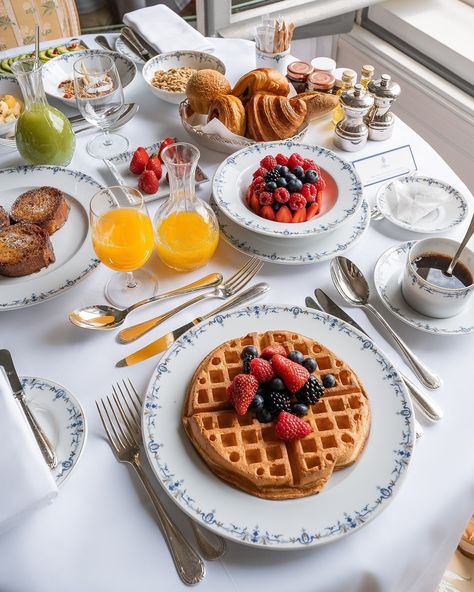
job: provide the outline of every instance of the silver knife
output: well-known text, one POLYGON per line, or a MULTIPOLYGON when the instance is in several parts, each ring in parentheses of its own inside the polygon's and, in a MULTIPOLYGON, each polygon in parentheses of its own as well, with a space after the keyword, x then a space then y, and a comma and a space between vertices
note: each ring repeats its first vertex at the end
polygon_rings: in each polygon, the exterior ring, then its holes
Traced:
POLYGON ((43 456, 46 462, 51 469, 56 468, 58 461, 54 449, 30 410, 20 381, 13 363, 11 355, 8 350, 4 349, 0 351, 0 366, 3 366, 15 397, 19 402, 23 412, 32 431, 43 456))
MULTIPOLYGON (((398 370, 399 373, 413 398, 417 403, 421 411, 432 421, 439 421, 443 416, 443 412, 439 406, 427 395, 422 392, 408 377, 398 370)), ((370 338, 366 331, 342 309, 322 290, 318 288, 314 293, 317 301, 322 309, 326 312, 348 323, 370 338)))
MULTIPOLYGON (((120 30, 120 35, 125 41, 129 45, 135 50, 143 60, 147 61, 153 57, 152 53, 145 47, 143 43, 138 37, 136 33, 129 27, 125 26, 120 30)), ((157 52, 154 54, 157 55, 157 52)))
POLYGON ((166 334, 134 353, 128 356, 116 363, 116 367, 123 367, 132 365, 147 359, 164 351, 170 347, 174 341, 191 328, 199 323, 224 311, 247 303, 263 295, 269 290, 270 286, 266 282, 261 282, 236 295, 235 297, 227 301, 209 313, 194 319, 190 322, 166 334))

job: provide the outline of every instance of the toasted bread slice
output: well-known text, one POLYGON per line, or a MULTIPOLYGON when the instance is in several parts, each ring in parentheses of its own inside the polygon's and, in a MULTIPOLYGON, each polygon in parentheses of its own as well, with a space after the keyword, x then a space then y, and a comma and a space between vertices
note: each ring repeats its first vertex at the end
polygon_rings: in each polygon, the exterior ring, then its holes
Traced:
POLYGON ((14 222, 27 222, 35 224, 41 227, 51 235, 63 226, 67 220, 70 208, 62 191, 53 187, 43 186, 26 192, 19 196, 15 201, 11 209, 10 216, 14 222))
POLYGON ((20 223, 11 225, 0 230, 0 275, 12 277, 18 277, 34 273, 54 262, 55 258, 52 245, 49 238, 49 234, 42 228, 37 225, 29 223, 20 223))
POLYGON ((0 229, 1 229, 10 225, 10 218, 6 210, 1 206, 0 207, 0 229))

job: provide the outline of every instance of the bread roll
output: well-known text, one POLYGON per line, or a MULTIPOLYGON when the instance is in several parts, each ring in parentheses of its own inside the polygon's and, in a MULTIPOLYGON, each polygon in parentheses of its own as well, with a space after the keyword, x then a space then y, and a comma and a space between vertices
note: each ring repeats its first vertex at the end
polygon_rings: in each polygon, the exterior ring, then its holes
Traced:
POLYGON ((229 81, 222 74, 215 70, 207 69, 199 70, 189 78, 186 88, 186 95, 189 103, 194 112, 201 114, 207 115, 209 111, 210 103, 216 98, 221 95, 225 95, 230 93, 231 87, 229 81))

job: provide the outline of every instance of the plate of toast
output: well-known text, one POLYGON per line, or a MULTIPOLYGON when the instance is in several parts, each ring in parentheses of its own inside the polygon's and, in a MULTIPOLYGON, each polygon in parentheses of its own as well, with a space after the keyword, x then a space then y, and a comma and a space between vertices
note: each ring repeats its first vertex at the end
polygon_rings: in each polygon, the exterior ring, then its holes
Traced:
POLYGON ((405 386, 389 360, 368 338, 335 317, 305 308, 266 304, 222 314, 191 329, 173 344, 161 360, 151 380, 143 406, 142 426, 145 448, 157 478, 172 500, 189 516, 216 533, 236 542, 268 549, 301 549, 334 541, 356 531, 379 515, 400 489, 412 457, 414 441, 413 410, 405 386))
POLYGON ((0 310, 7 310, 34 305, 54 297, 73 287, 95 269, 100 264, 93 250, 90 233, 88 208, 91 198, 102 186, 91 177, 81 172, 55 166, 35 166, 27 165, 0 170, 0 310))

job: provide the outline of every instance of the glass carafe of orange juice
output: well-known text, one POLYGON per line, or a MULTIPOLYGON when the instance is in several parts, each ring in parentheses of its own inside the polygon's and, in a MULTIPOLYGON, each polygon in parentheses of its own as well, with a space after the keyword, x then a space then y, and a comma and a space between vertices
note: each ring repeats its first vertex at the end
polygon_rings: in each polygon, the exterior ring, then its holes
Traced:
POLYGON ((205 265, 215 252, 218 243, 219 231, 216 217, 209 205, 197 197, 195 191, 195 173, 200 154, 196 147, 188 143, 175 143, 164 149, 161 155, 169 176, 170 190, 170 197, 159 209, 156 214, 154 220, 156 247, 159 256, 166 265, 178 271, 191 271, 205 265))
POLYGON ((12 65, 12 69, 20 85, 25 103, 24 111, 17 120, 15 134, 16 144, 19 152, 26 161, 33 164, 69 165, 75 149, 75 136, 70 121, 62 112, 48 104, 43 86, 42 77, 41 62, 30 58, 15 61, 12 65))

